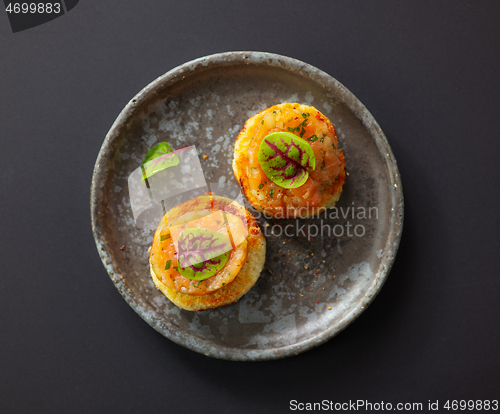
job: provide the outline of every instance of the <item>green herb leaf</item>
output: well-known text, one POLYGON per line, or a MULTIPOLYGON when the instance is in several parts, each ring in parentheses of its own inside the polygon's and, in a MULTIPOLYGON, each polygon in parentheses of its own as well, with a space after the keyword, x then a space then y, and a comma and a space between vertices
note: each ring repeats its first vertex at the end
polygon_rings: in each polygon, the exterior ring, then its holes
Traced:
POLYGON ((271 189, 270 192, 270 197, 273 198, 274 190, 275 189, 271 189))
POLYGON ((165 268, 165 270, 169 270, 171 265, 172 260, 168 260, 166 263, 165 268))
POLYGON ((318 137, 315 135, 314 135, 310 137, 309 136, 308 141, 310 141, 314 142, 318 140, 318 137))
POLYGON ((178 165, 179 161, 179 157, 175 153, 168 143, 162 142, 151 149, 146 155, 142 163, 143 173, 142 180, 149 178, 155 174, 167 168, 178 165))
POLYGON ((332 145, 333 149, 336 149, 335 145, 333 143, 332 145))
POLYGON ((231 247, 231 243, 228 237, 220 233, 200 228, 188 228, 182 232, 178 239, 179 272, 184 276, 193 280, 204 280, 214 275, 226 265, 230 254, 231 247))
POLYGON ((162 235, 161 234, 160 240, 163 241, 164 241, 170 238, 171 237, 170 233, 162 235))
POLYGON ((297 188, 304 184, 309 176, 309 172, 314 171, 315 167, 315 157, 312 149, 308 143, 303 139, 294 134, 287 132, 275 132, 266 136, 262 141, 259 147, 258 155, 260 164, 265 174, 271 181, 280 186, 286 188, 297 188))

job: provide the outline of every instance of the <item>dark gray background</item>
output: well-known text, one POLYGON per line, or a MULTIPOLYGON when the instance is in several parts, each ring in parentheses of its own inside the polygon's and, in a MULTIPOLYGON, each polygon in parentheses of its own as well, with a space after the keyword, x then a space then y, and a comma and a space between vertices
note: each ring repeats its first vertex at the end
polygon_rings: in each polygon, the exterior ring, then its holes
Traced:
POLYGON ((64 16, 36 28, 12 35, 5 12, 0 13, 0 263, 0 413, 196 413, 288 413, 291 398, 303 402, 366 400, 373 402, 423 402, 452 399, 500 399, 500 283, 499 200, 500 30, 498 1, 253 1, 84 1, 64 16), (172 68, 196 57, 232 50, 268 51, 300 59, 329 73, 345 85, 367 106, 384 130, 399 163, 406 203, 404 232, 396 262, 384 288, 366 312, 351 326, 323 346, 292 358, 270 362, 238 363, 211 359, 175 345, 148 326, 121 297, 102 267, 91 233, 89 206, 90 184, 94 163, 104 136, 125 104, 145 85, 172 68))

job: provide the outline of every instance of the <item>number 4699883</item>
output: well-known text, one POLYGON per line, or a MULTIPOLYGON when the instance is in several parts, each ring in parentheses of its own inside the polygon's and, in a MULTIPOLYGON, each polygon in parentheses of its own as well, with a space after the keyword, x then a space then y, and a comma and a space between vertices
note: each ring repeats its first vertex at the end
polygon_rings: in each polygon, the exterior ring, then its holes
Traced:
POLYGON ((486 411, 491 410, 496 412, 499 408, 499 404, 498 400, 447 400, 443 407, 444 409, 449 410, 463 410, 486 411))
POLYGON ((46 13, 49 14, 53 13, 57 14, 61 12, 61 3, 40 3, 32 2, 28 3, 26 2, 24 3, 9 3, 6 8, 6 12, 11 13, 18 14, 22 13, 24 14, 29 13, 36 14, 42 14, 46 13))

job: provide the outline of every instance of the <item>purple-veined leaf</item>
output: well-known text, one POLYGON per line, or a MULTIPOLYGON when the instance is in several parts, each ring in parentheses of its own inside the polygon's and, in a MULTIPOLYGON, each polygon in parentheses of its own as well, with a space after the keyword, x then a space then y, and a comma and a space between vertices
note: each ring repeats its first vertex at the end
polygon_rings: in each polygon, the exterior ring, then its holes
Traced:
POLYGON ((232 246, 229 238, 223 234, 216 232, 200 228, 188 228, 181 233, 178 239, 178 248, 179 272, 184 276, 193 280, 204 280, 214 275, 225 266, 228 260, 232 246))
POLYGON ((259 147, 258 156, 259 162, 264 172, 269 179, 281 187, 288 188, 297 188, 304 184, 307 180, 310 171, 314 171, 316 162, 314 153, 307 141, 292 133, 288 132, 275 132, 265 136, 259 147))
POLYGON ((152 148, 146 155, 142 163, 143 169, 143 173, 142 180, 149 178, 155 174, 169 167, 178 165, 179 161, 179 157, 175 153, 168 143, 162 141, 161 143, 152 148))

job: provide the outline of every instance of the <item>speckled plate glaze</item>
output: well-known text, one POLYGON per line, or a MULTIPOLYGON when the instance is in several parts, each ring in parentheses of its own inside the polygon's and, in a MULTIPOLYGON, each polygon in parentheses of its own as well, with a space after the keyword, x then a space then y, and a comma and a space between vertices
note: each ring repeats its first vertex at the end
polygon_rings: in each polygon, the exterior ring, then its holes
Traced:
POLYGON ((396 162, 386 138, 374 118, 357 98, 334 78, 310 65, 284 56, 258 52, 227 52, 197 59, 171 70, 140 91, 125 107, 106 136, 95 165, 91 191, 91 215, 93 232, 100 257, 113 282, 130 306, 155 329, 174 342, 211 357, 233 360, 268 360, 294 355, 322 344, 354 321, 373 299, 383 284, 393 263, 400 239, 403 220, 403 198, 400 178, 396 162), (234 141, 248 117, 270 106, 281 102, 298 102, 314 106, 330 118, 337 130, 340 148, 344 151, 349 174, 337 209, 320 218, 284 221, 258 218, 267 239, 266 265, 256 285, 237 303, 218 309, 195 313, 181 310, 175 306, 155 288, 148 270, 148 249, 152 241, 153 231, 136 228, 131 212, 127 184, 128 175, 138 167, 149 149, 160 141, 167 141, 175 148, 196 144, 207 181, 236 183, 231 166, 234 141), (324 236, 314 236, 315 226, 324 236))

